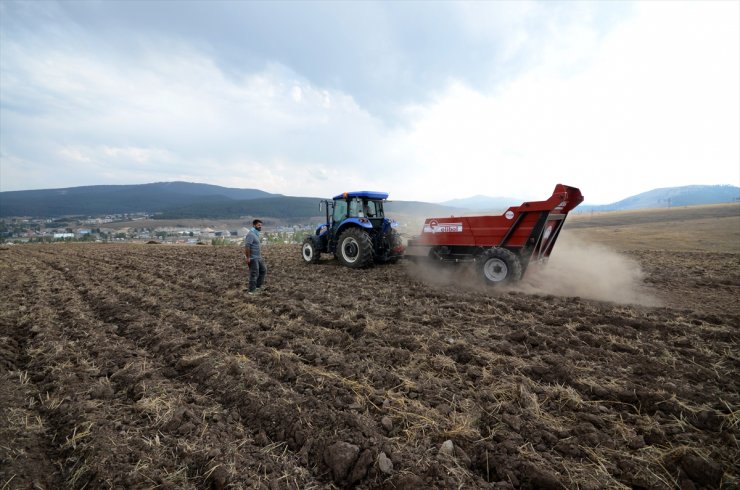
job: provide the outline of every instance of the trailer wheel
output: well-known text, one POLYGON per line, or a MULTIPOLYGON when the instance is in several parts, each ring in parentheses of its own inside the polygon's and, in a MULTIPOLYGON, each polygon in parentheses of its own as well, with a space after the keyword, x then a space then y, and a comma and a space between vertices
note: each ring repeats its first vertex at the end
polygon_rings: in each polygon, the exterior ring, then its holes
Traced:
POLYGON ((476 260, 486 284, 493 285, 505 284, 515 282, 521 279, 522 273, 522 269, 521 264, 517 256, 512 252, 503 248, 494 247, 483 252, 476 260))
POLYGON ((337 259, 344 265, 351 268, 361 268, 370 265, 373 261, 373 253, 372 242, 368 233, 358 228, 349 228, 340 235, 336 252, 337 259))
POLYGON ((317 239, 313 236, 309 236, 304 240, 301 251, 303 259, 307 263, 318 263, 320 258, 321 253, 317 245, 317 239))

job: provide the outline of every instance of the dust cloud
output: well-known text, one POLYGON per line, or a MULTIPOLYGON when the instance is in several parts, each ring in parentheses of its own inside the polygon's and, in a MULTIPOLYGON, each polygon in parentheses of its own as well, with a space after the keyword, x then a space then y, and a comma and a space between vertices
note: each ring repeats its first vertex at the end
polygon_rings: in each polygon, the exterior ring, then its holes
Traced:
POLYGON ((474 264, 414 263, 408 264, 407 273, 413 278, 432 286, 454 287, 460 289, 484 291, 491 294, 516 291, 532 294, 546 294, 564 297, 577 297, 617 303, 650 306, 659 306, 660 302, 643 282, 644 274, 640 266, 635 260, 599 244, 585 243, 581 240, 561 235, 547 263, 542 265, 532 264, 527 270, 523 279, 517 284, 506 287, 491 287, 484 284, 478 269, 474 264))
POLYGON ((431 261, 411 262, 407 264, 406 271, 410 277, 431 286, 453 286, 458 289, 480 289, 485 286, 472 264, 458 264, 438 262, 429 260, 431 261))
POLYGON ((626 304, 634 304, 657 307, 660 303, 644 284, 644 274, 640 266, 636 261, 600 244, 588 243, 570 237, 564 234, 558 240, 546 265, 531 265, 522 281, 512 289, 529 293, 563 296, 577 296, 590 299, 626 304))

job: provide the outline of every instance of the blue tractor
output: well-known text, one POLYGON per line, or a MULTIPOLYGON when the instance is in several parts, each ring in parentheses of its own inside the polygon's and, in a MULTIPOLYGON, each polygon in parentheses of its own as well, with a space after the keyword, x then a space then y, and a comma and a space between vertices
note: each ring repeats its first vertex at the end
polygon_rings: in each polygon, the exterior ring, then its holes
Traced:
POLYGON ((322 200, 320 206, 326 210, 326 222, 318 227, 313 235, 306 238, 302 245, 302 257, 306 263, 318 263, 321 253, 333 253, 342 264, 351 268, 360 268, 369 266, 375 263, 395 262, 402 257, 405 248, 399 235, 394 228, 396 223, 385 217, 383 205, 388 197, 387 193, 364 191, 346 192, 335 197, 331 200, 322 200))

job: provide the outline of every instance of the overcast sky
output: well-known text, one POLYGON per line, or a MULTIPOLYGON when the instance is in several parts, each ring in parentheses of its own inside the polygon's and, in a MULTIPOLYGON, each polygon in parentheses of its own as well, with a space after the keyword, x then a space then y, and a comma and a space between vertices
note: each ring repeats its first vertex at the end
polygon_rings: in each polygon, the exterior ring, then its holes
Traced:
POLYGON ((610 203, 653 188, 699 184, 740 184, 740 1, 551 2, 382 2, 110 1, 0 1, 0 191, 183 180, 300 196, 329 197, 346 190, 390 191, 391 199, 437 202, 476 194, 545 200, 557 182, 580 187, 589 204, 610 203))

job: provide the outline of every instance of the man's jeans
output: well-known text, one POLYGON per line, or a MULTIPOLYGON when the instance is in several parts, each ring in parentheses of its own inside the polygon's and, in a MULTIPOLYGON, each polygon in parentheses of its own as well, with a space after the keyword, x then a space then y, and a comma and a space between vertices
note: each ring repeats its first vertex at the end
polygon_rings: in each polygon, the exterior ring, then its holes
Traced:
POLYGON ((253 291, 257 288, 259 288, 263 285, 267 270, 265 264, 264 259, 259 258, 257 259, 250 259, 249 270, 249 291, 253 291))

